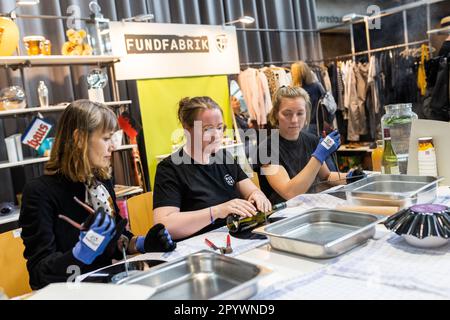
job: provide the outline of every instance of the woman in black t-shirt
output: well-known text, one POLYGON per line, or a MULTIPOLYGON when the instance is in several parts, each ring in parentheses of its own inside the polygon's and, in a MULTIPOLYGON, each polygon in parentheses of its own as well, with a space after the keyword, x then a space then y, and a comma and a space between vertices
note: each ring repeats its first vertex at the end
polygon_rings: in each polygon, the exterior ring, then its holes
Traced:
POLYGON ((268 139, 259 145, 259 170, 261 188, 269 199, 275 204, 292 198, 300 194, 316 191, 311 186, 320 180, 327 181, 330 186, 346 183, 346 180, 356 179, 355 171, 351 171, 347 174, 340 174, 336 172, 330 172, 325 160, 340 147, 340 136, 336 130, 323 140, 302 131, 307 124, 310 118, 309 95, 305 90, 299 87, 282 87, 276 93, 273 100, 273 108, 268 116, 271 126, 278 129, 273 132, 268 139), (268 159, 262 159, 261 155, 268 155, 268 159))
POLYGON ((214 229, 224 225, 224 219, 230 214, 236 214, 243 217, 255 215, 257 210, 267 212, 271 210, 271 205, 266 197, 245 174, 233 158, 220 148, 223 136, 224 125, 222 111, 216 102, 208 97, 197 97, 192 99, 186 98, 180 102, 179 107, 178 117, 185 130, 187 142, 185 147, 159 163, 156 174, 154 193, 154 217, 156 222, 163 223, 175 239, 182 239, 214 229))

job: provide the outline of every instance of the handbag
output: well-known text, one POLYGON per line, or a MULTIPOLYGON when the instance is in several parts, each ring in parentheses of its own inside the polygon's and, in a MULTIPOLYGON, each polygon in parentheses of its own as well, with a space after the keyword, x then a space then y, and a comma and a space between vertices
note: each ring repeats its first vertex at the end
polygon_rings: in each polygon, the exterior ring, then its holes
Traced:
POLYGON ((337 105, 335 101, 334 97, 331 92, 327 92, 320 83, 318 84, 322 87, 322 92, 325 92, 318 102, 316 110, 316 122, 317 134, 320 138, 322 136, 322 132, 325 131, 327 134, 334 130, 332 125, 337 109, 337 105))
POLYGON ((326 92, 325 93, 319 101, 319 105, 322 104, 327 110, 330 115, 334 115, 336 113, 337 109, 337 105, 335 101, 334 97, 332 93, 328 91, 328 92, 323 88, 322 84, 319 83, 322 89, 322 92, 326 92))

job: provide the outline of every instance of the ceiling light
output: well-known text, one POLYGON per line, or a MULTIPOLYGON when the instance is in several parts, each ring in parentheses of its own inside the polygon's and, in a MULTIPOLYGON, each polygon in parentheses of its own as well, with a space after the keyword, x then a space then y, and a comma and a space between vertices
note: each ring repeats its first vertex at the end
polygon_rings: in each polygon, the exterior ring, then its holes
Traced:
POLYGON ((149 20, 153 20, 154 19, 154 15, 152 14, 142 14, 140 15, 128 18, 126 18, 122 19, 122 22, 128 22, 132 21, 137 22, 144 22, 149 20))
POLYGON ((229 25, 234 24, 239 22, 245 24, 251 24, 255 22, 255 19, 253 17, 249 16, 242 16, 244 17, 240 17, 239 19, 224 23, 226 24, 224 25, 229 25))

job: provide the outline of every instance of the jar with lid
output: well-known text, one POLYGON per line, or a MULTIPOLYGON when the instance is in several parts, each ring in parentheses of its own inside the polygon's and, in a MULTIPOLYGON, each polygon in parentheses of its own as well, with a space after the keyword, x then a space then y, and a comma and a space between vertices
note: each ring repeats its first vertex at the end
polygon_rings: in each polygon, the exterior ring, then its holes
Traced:
POLYGON ((410 137, 411 131, 412 121, 418 119, 417 114, 412 111, 412 104, 394 104, 385 106, 386 113, 382 118, 382 131, 384 134, 384 129, 390 129, 391 138, 392 142, 392 146, 398 158, 400 173, 405 174, 407 173, 409 150, 410 137))

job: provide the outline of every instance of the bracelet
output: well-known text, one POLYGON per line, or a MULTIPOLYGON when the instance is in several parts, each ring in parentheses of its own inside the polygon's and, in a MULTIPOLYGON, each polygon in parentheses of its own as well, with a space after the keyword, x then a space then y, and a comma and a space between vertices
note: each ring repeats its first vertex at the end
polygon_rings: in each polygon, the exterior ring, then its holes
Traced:
POLYGON ((214 219, 212 213, 212 207, 209 207, 209 211, 210 215, 211 224, 214 224, 214 219))

